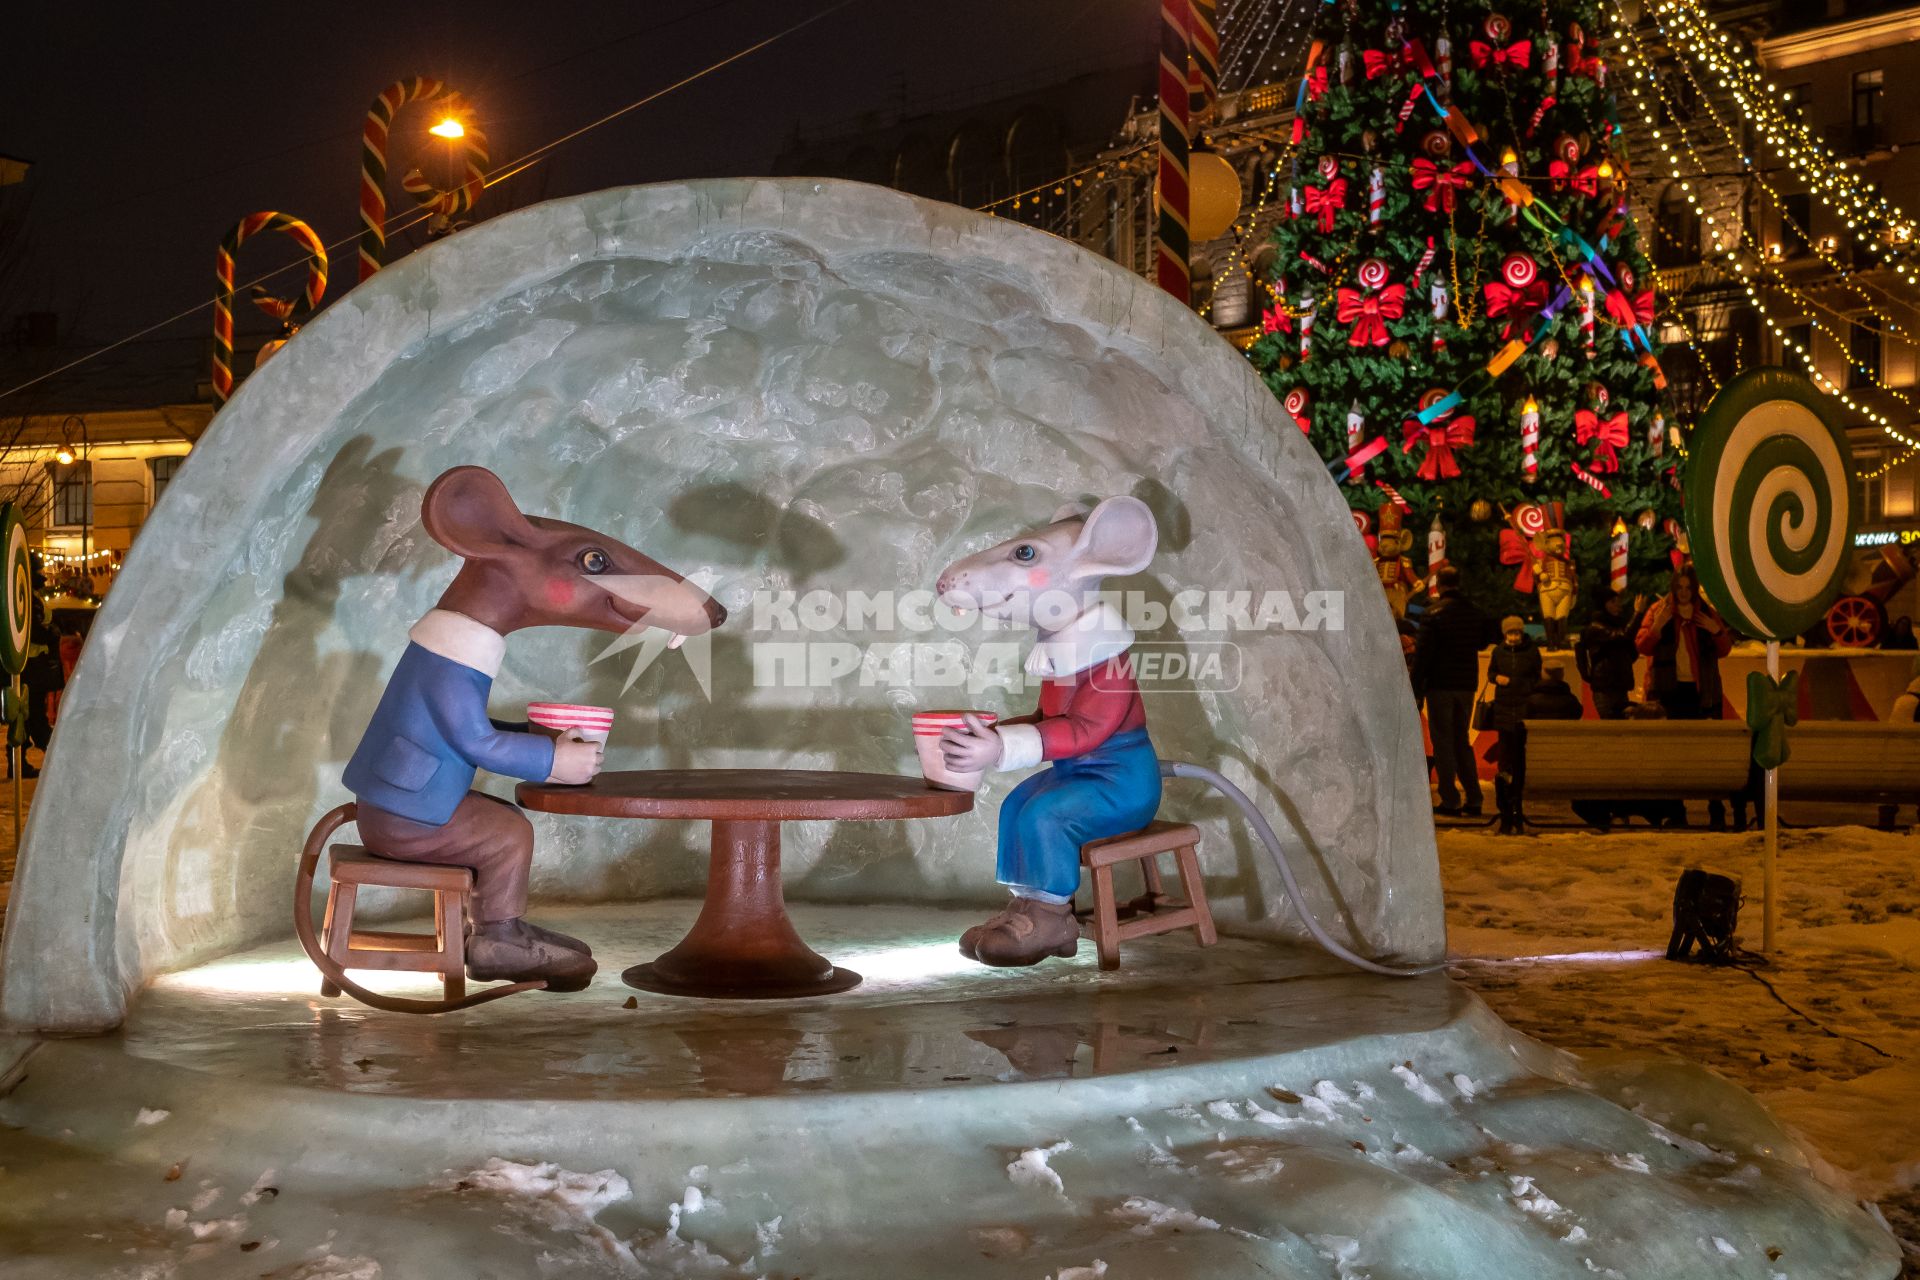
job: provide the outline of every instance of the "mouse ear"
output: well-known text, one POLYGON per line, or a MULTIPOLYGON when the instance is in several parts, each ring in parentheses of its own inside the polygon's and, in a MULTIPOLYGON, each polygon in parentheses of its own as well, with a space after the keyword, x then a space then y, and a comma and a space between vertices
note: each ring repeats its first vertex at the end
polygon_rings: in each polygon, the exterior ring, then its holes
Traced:
POLYGON ((1050 523, 1059 523, 1063 521, 1082 518, 1090 514, 1090 508, 1082 502, 1075 501, 1064 504, 1055 511, 1050 519, 1050 523))
POLYGON ((1123 496, 1104 499, 1088 515, 1073 550, 1077 562, 1071 574, 1074 579, 1125 575, 1139 572, 1150 563, 1157 547, 1157 527, 1151 511, 1139 498, 1123 496))
POLYGON ((444 473, 429 486, 422 503, 422 521, 429 535, 440 545, 464 559, 495 557, 515 548, 529 546, 534 540, 534 531, 500 479, 492 472, 480 466, 459 466, 444 473))

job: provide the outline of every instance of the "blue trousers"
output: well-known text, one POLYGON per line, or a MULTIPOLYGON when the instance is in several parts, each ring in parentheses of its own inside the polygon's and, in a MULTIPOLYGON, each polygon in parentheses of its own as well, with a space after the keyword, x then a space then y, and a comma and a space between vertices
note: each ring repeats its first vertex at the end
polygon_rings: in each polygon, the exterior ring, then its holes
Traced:
POLYGON ((1058 904, 1070 901, 1080 882, 1080 848, 1086 842, 1136 831, 1155 818, 1163 789, 1155 754, 1145 728, 1118 734, 1089 753, 1055 762, 1018 785, 1002 804, 999 815, 997 878, 1017 895, 1058 904))

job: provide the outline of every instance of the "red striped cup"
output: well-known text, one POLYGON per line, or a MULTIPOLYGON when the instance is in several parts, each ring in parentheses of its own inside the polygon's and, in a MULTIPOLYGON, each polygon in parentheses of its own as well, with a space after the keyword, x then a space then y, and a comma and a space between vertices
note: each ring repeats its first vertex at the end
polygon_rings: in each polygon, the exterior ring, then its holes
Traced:
POLYGON ((569 730, 577 732, 579 736, 590 741, 605 743, 609 737, 615 716, 614 708, 577 704, 537 702, 528 704, 527 717, 531 723, 563 733, 569 730))
POLYGON ((966 715, 972 715, 985 725, 992 726, 997 720, 996 713, 980 711, 944 710, 928 710, 913 713, 913 733, 924 776, 932 784, 949 789, 977 791, 982 783, 984 775, 978 772, 957 773, 947 769, 939 746, 940 735, 946 728, 964 726, 966 715))

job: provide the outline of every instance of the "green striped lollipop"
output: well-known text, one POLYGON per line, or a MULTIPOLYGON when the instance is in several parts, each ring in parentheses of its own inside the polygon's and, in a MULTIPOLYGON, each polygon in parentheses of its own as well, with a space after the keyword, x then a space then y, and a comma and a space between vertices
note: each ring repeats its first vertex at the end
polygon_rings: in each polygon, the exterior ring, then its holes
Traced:
POLYGON ((1725 385, 1708 406, 1691 438, 1685 497, 1687 524, 1698 581, 1709 599, 1738 631, 1765 640, 1787 640, 1815 626, 1841 591, 1850 563, 1855 520, 1851 456, 1844 434, 1831 418, 1826 400, 1804 376, 1782 368, 1749 369, 1725 385))

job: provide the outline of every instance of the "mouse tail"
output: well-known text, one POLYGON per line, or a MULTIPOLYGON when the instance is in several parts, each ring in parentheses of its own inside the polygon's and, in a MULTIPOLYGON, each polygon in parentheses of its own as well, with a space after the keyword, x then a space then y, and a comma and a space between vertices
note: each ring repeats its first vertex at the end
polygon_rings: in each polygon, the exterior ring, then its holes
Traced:
POLYGON ((454 1000, 424 1000, 384 995, 367 989, 354 982, 321 945, 313 926, 311 915, 314 882, 319 858, 336 829, 356 819, 357 806, 350 802, 325 813, 309 834, 296 869, 293 912, 295 932, 306 954, 328 983, 367 1006, 386 1012, 428 1015, 462 1010, 522 992, 545 989, 545 981, 521 982, 492 987, 454 1000))

